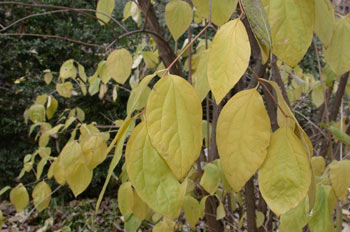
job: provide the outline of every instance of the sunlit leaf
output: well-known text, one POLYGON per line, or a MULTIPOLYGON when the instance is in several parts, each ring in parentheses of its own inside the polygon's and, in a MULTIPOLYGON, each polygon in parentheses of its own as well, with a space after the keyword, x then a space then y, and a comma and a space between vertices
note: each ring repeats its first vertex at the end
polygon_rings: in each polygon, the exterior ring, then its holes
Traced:
POLYGON ((166 5, 165 12, 165 21, 174 39, 175 40, 179 40, 178 39, 186 30, 190 25, 192 21, 192 9, 190 5, 186 2, 181 0, 172 0, 166 5))
POLYGON ((10 199, 11 203, 15 206, 17 213, 22 211, 28 204, 29 202, 29 196, 25 186, 21 183, 14 188, 10 191, 10 199))
POLYGON ((41 211, 45 209, 49 206, 51 199, 51 192, 52 192, 50 187, 46 182, 42 181, 43 182, 39 182, 35 187, 32 193, 33 200, 35 208, 40 212, 41 211))
POLYGON ((266 159, 259 172, 259 186, 263 197, 268 205, 275 214, 280 215, 285 213, 291 209, 296 207, 306 196, 310 185, 312 172, 310 166, 308 155, 301 142, 299 139, 289 127, 282 127, 275 131, 272 135, 266 159))
POLYGON ((209 84, 217 103, 219 103, 225 96, 236 84, 240 79, 248 67, 251 50, 247 32, 243 24, 239 18, 234 20, 230 21, 221 27, 215 35, 209 57, 208 64, 208 69, 207 71, 209 84))
POLYGON ((202 143, 202 107, 197 93, 191 85, 181 77, 173 75, 169 75, 164 77, 157 82, 148 98, 146 110, 146 121, 148 133, 152 144, 166 162, 176 177, 181 180, 187 175, 194 162, 199 156, 202 143))
POLYGON ((176 178, 172 173, 169 168, 151 144, 148 137, 145 123, 140 123, 133 131, 126 148, 126 165, 129 178, 137 193, 143 201, 144 201, 154 210, 171 219, 176 218, 180 212, 184 198, 186 187, 186 183, 180 185, 176 178))
POLYGON ((229 183, 234 191, 238 192, 252 176, 253 176, 263 163, 265 159, 270 139, 271 129, 268 115, 265 108, 262 98, 255 88, 238 92, 224 107, 219 116, 217 127, 217 144, 222 168, 229 183))

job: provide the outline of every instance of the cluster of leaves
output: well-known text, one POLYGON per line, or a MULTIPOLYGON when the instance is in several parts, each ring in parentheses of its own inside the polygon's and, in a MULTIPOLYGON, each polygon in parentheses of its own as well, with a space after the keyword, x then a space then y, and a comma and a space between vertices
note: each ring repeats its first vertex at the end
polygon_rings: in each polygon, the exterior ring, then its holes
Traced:
MULTIPOLYGON (((100 62, 95 73, 88 77, 80 63, 73 60, 65 61, 60 69, 56 89, 60 97, 69 98, 79 93, 93 95, 98 93, 100 99, 105 98, 108 88, 112 85, 112 100, 117 100, 118 90, 123 88, 128 79, 131 89, 124 120, 113 122, 118 129, 117 133, 108 145, 111 131, 101 132, 94 123, 84 123, 85 118, 82 109, 75 107, 60 115, 55 126, 45 122, 55 114, 57 103, 51 95, 40 95, 28 111, 28 118, 33 122, 32 129, 40 124, 40 130, 37 135, 39 148, 32 154, 25 158, 22 173, 30 171, 36 166, 37 183, 32 194, 34 205, 39 211, 48 206, 52 189, 41 179, 43 165, 50 164, 46 178, 53 178, 62 186, 67 184, 76 197, 85 191, 92 179, 93 170, 114 150, 105 182, 97 202, 98 209, 110 179, 116 176, 112 173, 124 154, 125 160, 122 173, 118 178, 122 183, 118 191, 118 206, 125 219, 125 229, 135 232, 144 220, 157 222, 152 231, 172 231, 184 227, 179 219, 181 211, 192 228, 208 213, 206 202, 217 203, 215 210, 216 220, 231 218, 239 227, 243 227, 244 214, 231 217, 232 212, 238 207, 242 207, 242 190, 249 180, 258 174, 259 193, 269 208, 279 219, 279 231, 301 231, 306 224, 311 231, 334 231, 333 213, 338 201, 346 201, 350 184, 346 177, 350 170, 350 160, 333 161, 326 165, 326 160, 320 156, 314 156, 315 151, 311 141, 300 125, 288 103, 288 95, 292 103, 311 92, 314 105, 328 104, 325 89, 328 83, 337 83, 337 78, 350 70, 349 55, 350 17, 335 17, 331 3, 326 0, 306 1, 302 0, 260 1, 256 0, 222 1, 192 0, 193 7, 183 0, 172 0, 166 4, 164 16, 166 24, 174 40, 178 40, 196 19, 201 30, 191 41, 186 41, 171 64, 159 63, 158 55, 163 59, 157 39, 151 39, 139 45, 133 55, 123 47, 113 50, 104 61, 100 62), (282 72, 281 83, 259 77, 249 65, 252 44, 249 39, 256 39, 263 64, 272 63, 274 54, 279 60, 278 64, 282 72), (319 70, 320 80, 304 72, 298 66, 313 40, 314 33, 320 38, 327 66, 319 70), (52 156, 47 142, 74 124, 74 129, 58 157, 52 156), (203 123, 203 99, 215 106, 223 105, 216 122, 207 117, 203 123), (188 75, 193 72, 192 83, 170 72, 177 61, 183 61, 188 75), (278 128, 271 128, 272 112, 265 107, 269 97, 273 99, 276 109, 278 128), (213 29, 216 33, 210 44, 208 38, 199 42, 191 55, 189 49, 206 31, 213 29), (238 88, 238 84, 246 74, 252 75, 256 83, 250 88, 238 88), (210 131, 214 131, 214 142, 210 143, 210 131), (218 151, 218 156, 212 156, 213 145, 218 151), (248 30, 252 30, 254 36, 249 38, 248 30), (40 162, 34 161, 40 155, 40 162), (246 16, 247 26, 243 21, 246 16)), ((29 195, 22 183, 10 191, 10 199, 19 212, 29 204, 29 195)), ((99 0, 96 17, 102 22, 108 23, 114 4, 114 0, 99 0)), ((129 1, 124 7, 124 19, 130 17, 141 26, 141 12, 134 1, 129 1)), ((330 123, 324 126, 346 145, 350 137, 330 123)), ((266 227, 268 216, 258 210, 255 225, 266 227)), ((45 82, 50 83, 53 75, 48 71, 45 75, 45 82)), ((235 225, 224 222, 227 229, 235 229, 235 225)))

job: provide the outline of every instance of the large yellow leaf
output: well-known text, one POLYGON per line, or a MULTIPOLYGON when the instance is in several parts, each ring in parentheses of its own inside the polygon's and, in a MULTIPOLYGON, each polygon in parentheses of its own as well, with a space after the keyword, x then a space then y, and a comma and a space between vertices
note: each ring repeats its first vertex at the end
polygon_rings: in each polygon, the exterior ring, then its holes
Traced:
POLYGON ((336 205, 336 198, 334 193, 331 187, 327 185, 321 185, 317 188, 315 204, 313 210, 311 218, 308 225, 311 232, 330 232, 334 231, 333 211, 336 205))
POLYGON ((340 161, 333 161, 330 165, 330 177, 332 185, 334 192, 338 199, 343 201, 347 199, 348 191, 349 186, 350 188, 350 177, 349 179, 350 173, 350 160, 344 160, 340 161))
POLYGON ((198 201, 194 198, 191 196, 186 196, 184 202, 184 209, 185 217, 188 223, 191 227, 195 227, 196 223, 198 222, 200 215, 200 205, 198 201))
POLYGON ((304 197, 306 198, 296 207, 290 210, 286 213, 281 216, 279 230, 281 232, 302 232, 303 227, 307 224, 308 220, 309 210, 309 202, 308 197, 304 197))
POLYGON ((124 84, 128 78, 131 72, 133 60, 131 54, 126 49, 122 48, 123 49, 119 49, 115 50, 108 56, 107 61, 107 69, 109 73, 115 81, 121 84, 124 84))
POLYGON ((107 145, 103 138, 100 134, 94 134, 96 135, 91 135, 84 138, 84 139, 81 143, 82 149, 86 162, 86 163, 91 170, 98 166, 100 164, 104 161, 107 155, 106 153, 107 147, 107 145))
POLYGON ((272 134, 267 156, 266 159, 259 172, 259 186, 263 197, 273 212, 277 215, 283 214, 295 207, 304 199, 308 192, 309 186, 311 182, 311 176, 312 172, 310 166, 308 155, 301 142, 289 127, 281 127, 272 134))
POLYGON ((132 189, 131 182, 126 182, 119 186, 118 193, 118 205, 120 212, 121 210, 122 215, 126 216, 131 213, 134 205, 134 194, 132 189))
POLYGON ((146 121, 148 133, 151 141, 156 150, 158 151, 177 178, 181 180, 186 176, 193 164, 199 156, 202 143, 202 109, 200 100, 198 95, 194 88, 185 80, 179 76, 169 75, 164 77, 157 82, 149 96, 146 111, 146 121))
POLYGON ((312 41, 313 34, 315 13, 314 12, 314 0, 262 0, 268 16, 271 28, 272 44, 272 50, 275 55, 292 67, 296 66, 306 53, 312 41))
POLYGON ((251 49, 246 29, 240 19, 236 19, 227 23, 220 28, 214 37, 209 57, 207 74, 210 87, 214 95, 216 102, 219 103, 231 89, 232 89, 242 76, 246 70, 249 64, 251 49))
MULTIPOLYGON (((235 10, 237 6, 238 0, 212 0, 211 3, 211 14, 212 22, 213 22, 219 26, 223 25, 225 23, 228 21, 235 10)), ((209 13, 209 1, 207 0, 192 0, 192 1, 198 12, 200 16, 205 18, 208 19, 209 13)))
POLYGON ((248 90, 244 90, 238 93, 225 105, 220 114, 217 125, 217 135, 216 139, 222 168, 229 183, 234 191, 238 192, 260 167, 265 160, 270 139, 271 132, 270 121, 263 102, 262 98, 255 88, 248 90))
POLYGON ((335 32, 329 47, 324 49, 324 53, 325 57, 327 63, 335 73, 339 76, 350 70, 350 42, 349 44, 350 38, 350 16, 335 19, 335 32))
POLYGON ((46 182, 42 181, 36 185, 32 193, 33 200, 35 208, 40 212, 41 211, 45 209, 49 206, 51 198, 51 192, 52 192, 50 187, 46 182))
POLYGON ((151 210, 148 206, 140 197, 137 193, 137 192, 134 191, 133 194, 133 200, 134 202, 132 210, 134 215, 138 217, 141 221, 150 216, 151 210))
POLYGON ((155 211, 171 219, 176 218, 180 213, 183 202, 187 184, 186 180, 181 186, 167 165, 154 148, 150 142, 147 132, 146 126, 144 122, 141 122, 134 130, 128 142, 126 150, 126 162, 127 172, 130 180, 140 198, 144 201, 155 211))
POLYGON ((178 39, 186 30, 190 25, 192 21, 192 16, 193 16, 191 7, 187 2, 180 0, 172 0, 166 5, 165 12, 165 21, 174 39, 175 40, 179 40, 178 39))
POLYGON ((322 42, 325 47, 328 47, 331 42, 335 29, 334 10, 332 4, 329 0, 315 0, 315 32, 322 42))
POLYGON ((207 73, 207 67, 209 55, 209 51, 205 51, 200 54, 200 56, 198 66, 195 72, 193 73, 192 78, 192 82, 194 87, 198 93, 200 97, 201 103, 207 95, 210 90, 207 73))
POLYGON ((29 196, 25 186, 21 183, 14 188, 10 191, 10 199, 11 203, 15 206, 17 212, 20 212, 28 205, 29 201, 29 196))
POLYGON ((115 0, 99 0, 97 4, 97 8, 95 9, 99 12, 96 12, 96 16, 99 20, 97 21, 101 24, 99 25, 104 25, 104 23, 103 22, 107 23, 109 22, 111 18, 110 18, 115 7, 115 0), (100 21, 101 19, 102 21, 100 21))

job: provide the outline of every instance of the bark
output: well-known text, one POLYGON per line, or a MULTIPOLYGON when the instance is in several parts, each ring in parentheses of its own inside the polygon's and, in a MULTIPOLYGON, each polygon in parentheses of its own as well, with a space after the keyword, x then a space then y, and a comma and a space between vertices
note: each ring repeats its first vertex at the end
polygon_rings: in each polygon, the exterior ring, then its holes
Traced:
POLYGON ((211 196, 207 198, 205 206, 205 221, 210 230, 207 231, 214 232, 223 232, 224 230, 224 226, 222 222, 222 220, 216 220, 216 210, 218 206, 217 198, 215 196, 211 196))
POLYGON ((284 99, 290 108, 290 101, 289 101, 287 93, 283 80, 282 80, 280 72, 276 63, 277 60, 275 56, 271 64, 272 78, 276 81, 280 88, 282 93, 282 95, 284 99))
MULTIPOLYGON (((147 26, 153 31, 160 35, 163 39, 153 35, 151 35, 155 42, 159 52, 159 55, 161 59, 167 68, 176 58, 176 56, 169 44, 164 38, 164 33, 163 29, 162 28, 159 24, 157 17, 156 19, 156 14, 152 4, 149 0, 139 0, 139 6, 146 17, 147 15, 146 22, 147 26)), ((170 73, 175 74, 183 77, 183 73, 179 62, 175 62, 177 63, 171 68, 170 73)))
POLYGON ((339 111, 342 99, 343 98, 346 86, 349 76, 349 72, 348 72, 341 76, 341 78, 338 87, 332 106, 329 118, 330 121, 336 121, 339 111))
POLYGON ((247 226, 248 232, 257 232, 256 222, 255 205, 255 201, 254 182, 254 176, 246 183, 245 190, 245 201, 247 213, 247 226))

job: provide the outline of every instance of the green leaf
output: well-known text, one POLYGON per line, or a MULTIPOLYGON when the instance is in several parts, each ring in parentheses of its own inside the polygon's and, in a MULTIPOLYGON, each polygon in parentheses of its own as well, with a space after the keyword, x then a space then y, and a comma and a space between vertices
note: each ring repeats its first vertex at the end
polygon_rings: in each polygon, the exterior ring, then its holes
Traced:
POLYGON ((281 216, 279 230, 281 232, 302 232, 303 227, 307 224, 309 217, 309 201, 308 197, 304 197, 306 198, 296 207, 290 210, 281 216))
POLYGON ((188 223, 191 227, 195 227, 199 219, 200 215, 200 205, 198 201, 194 198, 191 196, 185 196, 183 209, 184 208, 185 217, 188 223))
POLYGON ((250 57, 251 50, 247 32, 243 24, 239 18, 234 20, 230 21, 221 27, 215 35, 210 52, 208 63, 208 69, 207 71, 209 84, 217 103, 219 103, 236 84, 245 72, 248 66, 250 57))
POLYGON ((350 49, 350 16, 340 18, 335 18, 335 32, 332 39, 331 44, 330 42, 329 47, 324 49, 324 53, 325 57, 327 63, 335 73, 339 76, 350 70, 350 53, 348 52, 350 49))
POLYGON ((134 129, 127 145, 125 157, 126 161, 127 172, 130 180, 140 198, 144 201, 155 211, 171 219, 175 218, 179 216, 183 203, 187 184, 186 180, 181 186, 169 168, 151 144, 147 132, 146 126, 144 122, 142 122, 134 129))
POLYGON ((45 209, 49 206, 51 199, 51 192, 52 192, 50 187, 46 182, 42 181, 43 182, 39 182, 35 187, 32 193, 33 200, 35 208, 40 212, 41 211, 45 209))
POLYGON ((77 74, 77 71, 75 66, 74 65, 74 60, 72 59, 65 61, 60 68, 60 78, 63 80, 70 78, 75 79, 77 74))
POLYGON ((313 210, 311 218, 308 225, 311 232, 330 232, 334 231, 333 212, 334 209, 336 205, 336 198, 334 193, 331 187, 326 185, 321 185, 317 187, 317 188, 315 204, 313 210))
POLYGON ((216 220, 220 220, 224 218, 225 218, 226 214, 224 206, 222 202, 218 196, 216 194, 217 199, 219 203, 219 204, 216 211, 216 220))
POLYGON ((115 7, 115 0, 98 0, 97 6, 96 10, 99 12, 96 12, 96 16, 99 20, 98 21, 100 25, 104 25, 104 23, 108 23, 110 21, 112 14, 113 11, 115 7), (102 21, 102 22, 100 21, 101 19, 102 21))
POLYGON ((10 191, 10 199, 11 203, 15 206, 17 213, 21 212, 28 204, 29 202, 29 196, 25 186, 21 183, 14 188, 10 191))
POLYGON ((270 208, 277 216, 285 213, 291 209, 296 207, 306 196, 311 182, 311 177, 312 173, 307 153, 298 137, 293 132, 289 127, 281 127, 272 134, 267 156, 265 161, 259 172, 259 186, 263 197, 270 208))
POLYGON ((40 95, 36 97, 35 105, 36 104, 45 105, 46 102, 48 98, 48 95, 46 94, 42 94, 44 95, 40 95))
POLYGON ((133 63, 131 54, 125 49, 123 48, 115 50, 108 56, 107 61, 107 69, 109 73, 115 81, 121 84, 124 84, 128 78, 131 72, 132 66, 133 63))
POLYGON ((292 67, 296 66, 306 53, 312 41, 315 16, 314 0, 262 0, 271 26, 272 46, 272 52, 280 59, 292 67))
POLYGON ((191 7, 187 2, 180 0, 172 0, 166 5, 165 12, 165 21, 174 39, 175 40, 179 40, 178 39, 186 30, 190 25, 192 21, 192 16, 193 16, 191 7))
POLYGON ((270 27, 269 23, 268 18, 261 0, 241 0, 242 4, 250 25, 253 32, 259 41, 269 49, 269 47, 270 49, 272 44, 270 32, 270 27))
POLYGON ((51 82, 53 78, 53 76, 51 72, 48 72, 44 74, 44 80, 47 85, 49 85, 51 82))
POLYGON ((176 223, 173 221, 167 220, 165 219, 161 221, 156 224, 153 228, 152 232, 171 232, 175 231, 175 227, 176 223))
MULTIPOLYGON (((227 22, 230 18, 236 9, 238 1, 239 0, 212 0, 211 3, 211 14, 212 22, 213 22, 219 26, 220 26, 227 22)), ((191 0, 194 5, 200 16, 205 18, 208 19, 209 13, 209 1, 205 0, 191 0)))
POLYGON ((324 97, 321 83, 319 82, 321 81, 316 81, 314 84, 314 86, 312 92, 312 100, 316 107, 320 107, 323 103, 324 101, 324 97))
POLYGON ((202 177, 200 181, 200 185, 211 195, 213 195, 217 190, 219 186, 220 182, 220 171, 217 166, 211 163, 208 163, 204 168, 204 172, 202 177))
POLYGON ((56 89, 59 95, 60 95, 66 98, 70 98, 72 95, 73 84, 70 82, 63 82, 65 83, 57 84, 56 85, 56 89))
POLYGON ((199 156, 202 145, 202 109, 200 100, 196 91, 186 80, 178 76, 173 75, 169 75, 164 77, 157 82, 148 98, 146 110, 146 121, 148 133, 152 144, 162 157, 170 168, 176 177, 181 180, 187 175, 193 164, 199 156))
POLYGON ((334 10, 332 4, 329 0, 315 0, 315 28, 314 30, 317 35, 320 39, 325 47, 328 47, 331 42, 333 35, 334 35, 335 27, 334 10))
POLYGON ((141 220, 136 216, 132 214, 130 214, 127 218, 126 216, 125 223, 125 230, 128 232, 137 232, 137 231, 140 226, 142 222, 142 220, 141 220))
POLYGON ((232 97, 222 110, 219 116, 217 126, 217 135, 216 139, 222 168, 225 174, 227 180, 235 192, 240 191, 247 181, 253 176, 263 163, 267 154, 267 150, 270 140, 271 130, 270 121, 261 96, 255 89, 241 91, 232 97))
POLYGON ((118 206, 122 214, 122 215, 126 216, 131 213, 134 205, 134 200, 133 195, 134 195, 132 187, 131 182, 126 182, 119 186, 118 193, 118 206))

